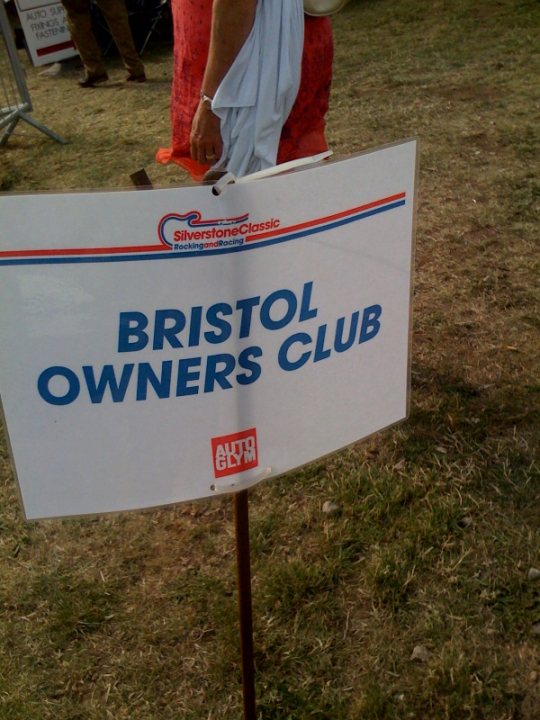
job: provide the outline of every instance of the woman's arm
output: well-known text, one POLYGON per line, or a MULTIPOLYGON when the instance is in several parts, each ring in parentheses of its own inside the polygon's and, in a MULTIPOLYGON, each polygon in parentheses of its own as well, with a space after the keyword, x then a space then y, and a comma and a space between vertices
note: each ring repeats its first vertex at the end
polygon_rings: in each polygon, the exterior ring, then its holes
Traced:
MULTIPOLYGON (((201 89, 202 93, 211 98, 229 69, 248 36, 254 23, 257 0, 213 0, 211 34, 208 58, 201 89)), ((190 139, 192 158, 202 164, 213 163, 220 157, 222 150, 219 118, 212 113, 209 101, 200 100, 199 104, 193 120, 190 139)))

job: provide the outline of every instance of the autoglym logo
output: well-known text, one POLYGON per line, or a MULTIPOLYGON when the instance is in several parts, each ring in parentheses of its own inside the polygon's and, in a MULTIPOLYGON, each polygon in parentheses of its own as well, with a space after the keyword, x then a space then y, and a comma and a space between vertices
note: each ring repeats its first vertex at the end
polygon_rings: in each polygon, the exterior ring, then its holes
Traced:
POLYGON ((158 236, 161 243, 174 251, 200 251, 225 249, 242 245, 252 236, 273 230, 280 226, 280 220, 274 218, 261 222, 249 222, 249 212, 236 217, 207 219, 203 217, 199 210, 192 210, 184 214, 170 213, 161 218, 158 224, 158 236))
POLYGON ((239 473, 254 468, 258 466, 258 449, 256 428, 251 428, 229 435, 212 438, 211 443, 215 478, 218 478, 239 473))

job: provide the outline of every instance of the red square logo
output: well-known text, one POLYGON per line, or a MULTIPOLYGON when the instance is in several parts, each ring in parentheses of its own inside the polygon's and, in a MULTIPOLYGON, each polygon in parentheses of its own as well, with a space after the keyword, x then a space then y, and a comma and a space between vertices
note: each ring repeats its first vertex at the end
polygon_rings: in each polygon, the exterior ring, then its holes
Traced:
POLYGON ((256 428, 252 428, 240 432, 224 436, 217 437, 211 439, 215 479, 230 475, 236 474, 258 466, 258 452, 256 428))

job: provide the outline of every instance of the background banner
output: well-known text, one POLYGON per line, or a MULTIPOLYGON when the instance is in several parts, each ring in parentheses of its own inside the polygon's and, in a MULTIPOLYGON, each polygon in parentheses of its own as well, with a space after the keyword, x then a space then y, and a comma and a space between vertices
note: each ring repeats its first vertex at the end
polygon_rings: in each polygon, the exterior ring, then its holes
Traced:
POLYGON ((228 186, 216 197, 208 186, 142 191, 0 196, 1 235, 0 240, 0 394, 26 518, 78 515, 158 506, 234 490, 285 472, 367 436, 406 417, 408 409, 410 308, 415 182, 416 142, 410 141, 339 161, 249 183, 228 186))
POLYGON ((40 66, 78 55, 68 29, 64 9, 61 2, 48 2, 44 0, 15 0, 15 2, 31 59, 34 66, 40 66))

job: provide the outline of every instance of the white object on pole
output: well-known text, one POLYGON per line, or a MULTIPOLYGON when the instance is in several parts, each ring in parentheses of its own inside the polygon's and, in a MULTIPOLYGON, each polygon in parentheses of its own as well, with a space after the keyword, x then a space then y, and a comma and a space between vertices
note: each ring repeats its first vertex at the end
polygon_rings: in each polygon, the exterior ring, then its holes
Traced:
POLYGON ((248 175, 237 177, 232 172, 228 172, 218 179, 212 188, 212 192, 216 195, 221 194, 226 186, 232 184, 240 184, 273 176, 318 163, 330 157, 334 153, 330 149, 315 155, 293 160, 257 171, 248 175))

